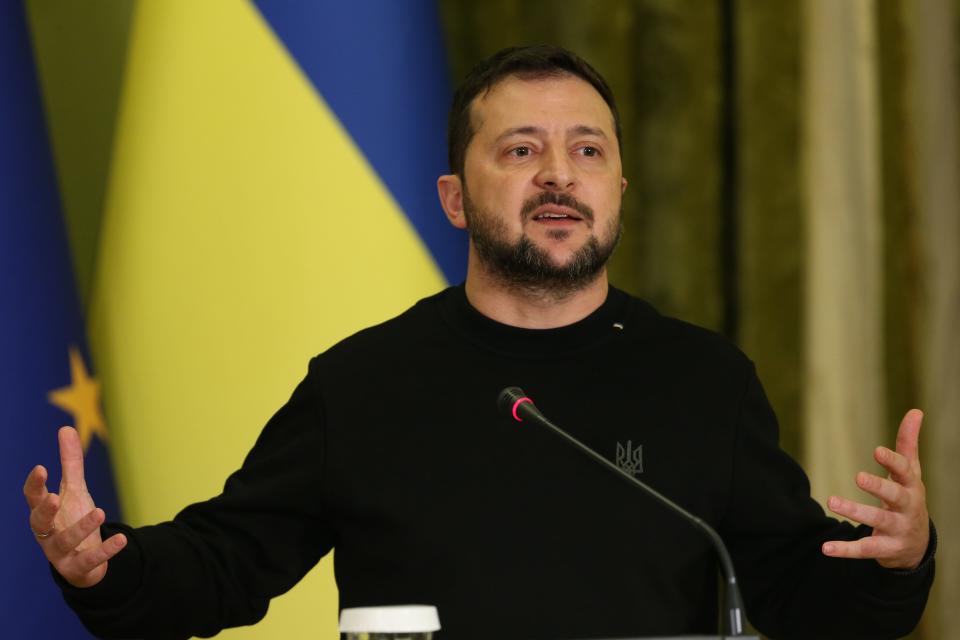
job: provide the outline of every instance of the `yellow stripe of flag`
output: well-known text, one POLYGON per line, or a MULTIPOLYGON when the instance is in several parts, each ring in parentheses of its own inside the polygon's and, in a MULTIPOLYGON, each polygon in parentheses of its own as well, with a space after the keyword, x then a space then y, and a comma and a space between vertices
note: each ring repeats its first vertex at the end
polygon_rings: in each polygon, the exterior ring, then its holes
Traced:
MULTIPOLYGON (((307 358, 356 330, 400 312, 414 300, 441 288, 445 282, 421 242, 372 169, 256 11, 247 2, 140 1, 135 15, 91 312, 91 337, 103 381, 124 512, 133 525, 168 519, 186 503, 213 496, 250 447, 265 420, 283 403, 305 370, 307 358)), ((327 558, 325 567, 274 603, 265 621, 253 629, 232 631, 225 638, 336 638, 336 598, 327 558)))

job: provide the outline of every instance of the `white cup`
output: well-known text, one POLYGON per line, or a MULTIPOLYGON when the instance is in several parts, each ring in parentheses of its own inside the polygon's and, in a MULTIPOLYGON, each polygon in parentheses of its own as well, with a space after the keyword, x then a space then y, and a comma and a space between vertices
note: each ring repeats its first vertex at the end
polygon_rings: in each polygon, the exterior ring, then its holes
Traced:
POLYGON ((392 606, 348 608, 341 611, 339 623, 339 630, 345 640, 432 640, 434 632, 440 630, 440 624, 436 607, 428 605, 396 605, 392 606))

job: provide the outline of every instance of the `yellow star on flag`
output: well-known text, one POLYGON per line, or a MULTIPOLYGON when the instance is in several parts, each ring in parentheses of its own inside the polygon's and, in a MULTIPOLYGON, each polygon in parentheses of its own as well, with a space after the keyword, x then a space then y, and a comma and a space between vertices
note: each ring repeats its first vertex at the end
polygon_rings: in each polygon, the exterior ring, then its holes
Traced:
POLYGON ((73 415, 75 427, 79 433, 83 449, 86 452, 94 433, 103 441, 106 441, 107 433, 105 422, 100 406, 100 382, 89 375, 79 350, 72 345, 69 349, 69 355, 72 385, 49 392, 48 398, 51 403, 73 415))

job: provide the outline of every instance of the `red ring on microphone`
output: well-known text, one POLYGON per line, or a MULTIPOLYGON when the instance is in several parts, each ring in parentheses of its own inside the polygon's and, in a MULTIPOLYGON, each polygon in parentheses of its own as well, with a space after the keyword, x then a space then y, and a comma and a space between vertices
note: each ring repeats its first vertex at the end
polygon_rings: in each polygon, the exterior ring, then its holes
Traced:
POLYGON ((516 421, 523 422, 522 418, 519 417, 517 413, 517 409, 521 403, 528 402, 533 404, 532 400, 528 397, 522 397, 515 401, 512 410, 512 415, 516 421))

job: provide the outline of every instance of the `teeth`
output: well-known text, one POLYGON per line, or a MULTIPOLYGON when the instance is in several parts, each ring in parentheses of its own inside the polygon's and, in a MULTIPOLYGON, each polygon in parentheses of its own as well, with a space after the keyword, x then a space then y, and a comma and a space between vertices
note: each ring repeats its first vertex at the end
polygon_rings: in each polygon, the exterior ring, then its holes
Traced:
POLYGON ((568 216, 564 214, 548 213, 544 213, 537 217, 540 218, 546 218, 559 219, 568 218, 568 216))

